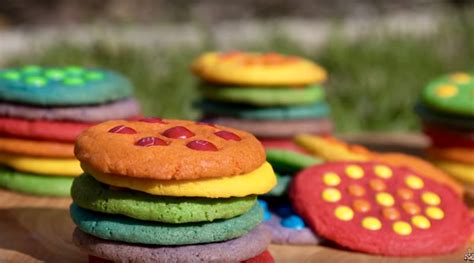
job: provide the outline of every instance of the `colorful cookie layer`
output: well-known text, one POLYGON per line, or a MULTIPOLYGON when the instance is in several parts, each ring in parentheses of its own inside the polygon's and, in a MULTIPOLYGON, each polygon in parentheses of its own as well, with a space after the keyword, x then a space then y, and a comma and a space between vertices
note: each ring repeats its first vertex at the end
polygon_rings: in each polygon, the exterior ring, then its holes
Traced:
POLYGON ((130 243, 157 245, 184 245, 226 241, 244 235, 261 223, 262 219, 262 211, 258 204, 254 205, 251 210, 239 216, 224 220, 217 220, 213 222, 204 222, 184 224, 170 224, 138 220, 122 216, 93 212, 89 210, 83 209, 74 204, 70 208, 71 216, 74 222, 80 230, 97 237, 108 240, 120 241, 130 243))
POLYGON ((451 127, 458 129, 467 130, 474 130, 474 117, 463 116, 442 112, 428 108, 421 104, 415 106, 415 111, 425 123, 432 125, 440 126, 451 127))
POLYGON ((74 66, 59 68, 51 68, 35 66, 26 66, 21 68, 13 68, 0 70, 0 100, 18 103, 46 106, 98 104, 128 97, 132 94, 132 89, 128 80, 122 76, 114 72, 102 69, 84 68, 74 66))
POLYGON ((299 146, 294 143, 292 138, 282 138, 278 139, 272 138, 259 138, 260 141, 265 148, 266 149, 276 149, 292 151, 303 154, 308 154, 310 153, 303 148, 299 146))
POLYGON ((80 166, 80 163, 75 159, 63 159, 45 158, 33 157, 18 155, 13 155, 0 153, 0 164, 4 165, 19 171, 38 174, 56 176, 78 176, 83 172, 80 166))
POLYGON ((265 152, 259 141, 252 135, 246 132, 214 125, 186 121, 151 118, 147 118, 136 121, 111 121, 102 123, 87 130, 77 139, 75 153, 77 158, 83 163, 98 172, 121 175, 131 177, 168 180, 173 179, 180 180, 231 176, 249 173, 260 167, 265 161, 265 152), (155 160, 161 160, 158 166, 155 160))
POLYGON ((44 141, 28 140, 21 139, 9 138, 0 137, 0 153, 7 153, 19 155, 23 155, 41 157, 64 158, 74 158, 74 145, 72 144, 53 142, 44 141))
POLYGON ((454 162, 437 160, 433 160, 433 163, 437 166, 445 171, 452 176, 460 181, 467 183, 474 186, 474 165, 465 164, 454 162))
MULTIPOLYGON (((458 162, 474 166, 474 147, 472 148, 441 148, 431 147, 426 150, 428 155, 433 158, 435 159, 442 160, 446 160, 452 162, 458 162)), ((474 178, 474 173, 473 176, 474 178)))
POLYGON ((266 152, 267 156, 267 160, 272 166, 275 170, 281 173, 293 173, 315 164, 318 164, 322 162, 322 160, 312 157, 308 155, 299 153, 292 151, 273 149, 267 149, 266 152))
POLYGON ((45 176, 34 174, 24 173, 5 168, 0 166, 0 187, 27 194, 45 196, 69 196, 71 186, 73 179, 72 177, 54 176, 45 176))
POLYGON ((215 86, 207 84, 202 84, 200 87, 204 97, 210 100, 215 101, 227 102, 258 106, 292 106, 313 104, 322 101, 324 98, 324 91, 321 86, 312 84, 307 86, 299 87, 274 88, 264 87, 234 86, 215 86))
MULTIPOLYGON (((431 140, 432 145, 436 147, 470 147, 474 148, 474 129, 470 131, 469 130, 461 131, 439 127, 434 125, 428 125, 424 124, 423 131, 431 140)), ((474 119, 472 121, 474 124, 474 119)))
POLYGON ((285 86, 292 85, 303 85, 322 82, 327 78, 327 74, 325 70, 318 65, 308 60, 298 57, 281 55, 276 53, 269 53, 265 54, 255 53, 233 52, 224 53, 210 52, 201 56, 195 60, 192 66, 194 73, 204 80, 213 83, 239 85, 285 86))
POLYGON ((224 198, 220 199, 202 198, 195 198, 155 196, 125 189, 116 189, 100 183, 88 174, 83 174, 75 179, 71 191, 71 195, 74 203, 83 208, 99 212, 111 214, 120 214, 129 217, 142 220, 177 224, 193 222, 212 221, 219 219, 226 219, 234 217, 244 213, 251 209, 256 201, 256 196, 250 196, 239 198, 224 198))
POLYGON ((367 253, 394 256, 418 256, 450 253, 464 246, 469 237, 470 222, 467 208, 456 194, 448 188, 407 168, 398 168, 375 162, 338 162, 314 166, 303 171, 295 177, 290 194, 295 211, 302 216, 312 229, 322 236, 344 247, 367 253))
POLYGON ((276 184, 276 179, 272 168, 269 163, 264 163, 262 166, 252 172, 240 175, 219 177, 190 180, 163 180, 136 178, 115 175, 102 173, 93 170, 86 165, 82 165, 83 169, 91 175, 98 181, 112 186, 126 188, 161 196, 222 198, 235 197, 244 197, 250 195, 256 195, 263 194, 270 191, 276 184))

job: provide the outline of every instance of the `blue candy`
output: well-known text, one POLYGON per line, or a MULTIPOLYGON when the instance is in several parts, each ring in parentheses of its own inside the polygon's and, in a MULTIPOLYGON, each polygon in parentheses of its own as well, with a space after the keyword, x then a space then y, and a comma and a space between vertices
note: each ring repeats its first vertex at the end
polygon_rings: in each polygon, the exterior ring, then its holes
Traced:
POLYGON ((281 220, 280 224, 284 227, 289 228, 298 229, 303 229, 305 226, 305 224, 301 217, 300 217, 296 215, 292 215, 290 216, 285 218, 281 220))

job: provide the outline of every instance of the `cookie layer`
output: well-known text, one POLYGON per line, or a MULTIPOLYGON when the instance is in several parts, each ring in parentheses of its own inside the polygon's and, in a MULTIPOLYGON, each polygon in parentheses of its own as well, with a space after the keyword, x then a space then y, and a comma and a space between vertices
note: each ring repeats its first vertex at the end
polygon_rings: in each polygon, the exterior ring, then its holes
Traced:
POLYGON ((128 177, 102 173, 95 171, 84 165, 81 167, 97 180, 101 182, 109 185, 131 189, 155 195, 164 196, 189 197, 224 198, 233 197, 243 197, 251 195, 259 195, 269 192, 276 184, 276 178, 270 163, 264 163, 261 167, 249 173, 240 175, 211 178, 207 178, 192 180, 161 180, 137 178, 128 177))
POLYGON ((259 138, 260 141, 265 148, 266 149, 278 149, 292 151, 299 153, 305 154, 309 154, 310 153, 303 148, 294 143, 293 138, 281 138, 277 139, 273 138, 259 138))
POLYGON ((64 121, 68 121, 92 123, 116 119, 126 119, 140 114, 140 107, 138 102, 134 98, 126 99, 98 105, 90 105, 71 107, 42 107, 16 104, 5 102, 0 102, 0 116, 32 120, 64 121))
POLYGON ((15 155, 0 153, 0 164, 7 166, 16 170, 24 172, 31 173, 55 176, 78 176, 83 172, 80 166, 80 162, 75 159, 65 159, 46 158, 34 157, 19 155, 15 155))
POLYGON ((0 187, 27 194, 42 196, 70 196, 70 190, 73 179, 72 177, 52 176, 46 176, 15 171, 0 166, 0 187))
POLYGON ((308 155, 299 153, 292 151, 273 149, 267 149, 266 152, 267 156, 267 160, 272 166, 274 170, 280 173, 293 173, 315 164, 318 164, 322 162, 322 160, 312 157, 308 155))
POLYGON ((415 110, 416 114, 426 123, 431 124, 438 126, 446 126, 458 129, 467 130, 474 130, 474 117, 455 115, 457 114, 452 114, 444 112, 441 112, 438 110, 431 109, 427 107, 420 103, 416 105, 415 110))
POLYGON ((314 166, 298 174, 294 179, 290 193, 295 211, 302 216, 311 228, 321 236, 353 250, 374 254, 397 256, 413 256, 432 255, 449 253, 463 247, 469 237, 469 223, 468 210, 459 197, 449 188, 406 168, 398 168, 375 162, 338 162, 314 166))
POLYGON ((100 239, 85 233, 76 228, 73 235, 73 242, 84 251, 90 254, 117 262, 125 261, 130 262, 140 262, 144 263, 149 262, 157 263, 164 262, 186 262, 190 263, 197 262, 214 262, 218 263, 225 262, 237 262, 258 256, 264 252, 269 244, 270 240, 270 235, 262 226, 258 226, 245 235, 235 239, 223 242, 198 245, 191 245, 175 247, 138 246, 121 242, 112 241, 100 239))
POLYGON ((142 120, 132 121, 111 121, 102 123, 86 130, 77 140, 75 151, 76 156, 82 163, 86 164, 96 171, 106 173, 122 175, 130 177, 159 179, 166 180, 175 179, 180 180, 239 175, 251 172, 261 166, 265 161, 265 152, 259 141, 252 135, 246 132, 221 126, 187 121, 152 118, 147 118, 142 120))
POLYGON ((225 53, 217 52, 210 52, 202 55, 193 62, 192 69, 196 75, 207 82, 223 84, 244 85, 261 85, 270 86, 303 85, 323 82, 327 77, 327 73, 322 67, 308 60, 298 57, 272 53, 260 54, 262 53, 230 52, 225 53))
POLYGON ((99 212, 111 214, 118 214, 137 219, 149 221, 155 221, 167 223, 183 223, 209 221, 231 218, 247 212, 255 203, 257 197, 251 196, 239 198, 224 198, 218 199, 154 196, 135 191, 124 189, 114 189, 98 182, 91 176, 87 174, 83 174, 75 179, 70 192, 75 204, 83 208, 99 212))
POLYGON ((43 141, 31 140, 0 137, 0 153, 7 153, 19 155, 25 155, 39 157, 66 158, 74 158, 74 145, 66 143, 43 141))
POLYGON ((458 180, 474 186, 474 165, 460 163, 447 161, 437 160, 433 160, 433 163, 440 168, 458 180))
POLYGON ((321 86, 313 84, 307 86, 297 87, 281 87, 277 89, 266 87, 232 86, 212 85, 205 83, 200 85, 200 88, 204 97, 210 100, 215 101, 227 102, 258 106, 292 106, 313 104, 324 100, 324 90, 321 86))
POLYGON ((46 106, 98 104, 128 97, 132 95, 132 88, 130 83, 126 78, 119 74, 108 70, 101 69, 74 67, 57 67, 53 68, 34 66, 26 66, 21 68, 12 68, 0 70, 0 100, 28 104, 46 106))
MULTIPOLYGON (((431 143, 436 147, 470 147, 474 148, 474 129, 470 131, 468 130, 463 131, 459 131, 454 129, 449 129, 448 127, 444 128, 440 127, 436 125, 430 125, 424 124, 423 129, 424 133, 431 139, 431 143)), ((472 121, 474 124, 474 119, 472 121)))
POLYGON ((262 211, 258 204, 254 205, 252 209, 242 215, 232 218, 224 220, 216 220, 212 222, 205 222, 182 224, 170 224, 139 220, 117 215, 106 214, 95 212, 81 208, 73 203, 70 208, 71 216, 75 224, 83 231, 94 236, 104 239, 132 243, 156 245, 181 245, 207 243, 223 241, 239 237, 247 233, 258 225, 262 220, 262 211))
MULTIPOLYGON (((427 149, 426 150, 428 155, 435 159, 441 160, 445 160, 453 162, 458 162, 474 166, 474 147, 472 148, 456 148, 452 147, 448 148, 441 148, 431 147, 427 149)), ((474 173, 472 176, 474 177, 474 173)))

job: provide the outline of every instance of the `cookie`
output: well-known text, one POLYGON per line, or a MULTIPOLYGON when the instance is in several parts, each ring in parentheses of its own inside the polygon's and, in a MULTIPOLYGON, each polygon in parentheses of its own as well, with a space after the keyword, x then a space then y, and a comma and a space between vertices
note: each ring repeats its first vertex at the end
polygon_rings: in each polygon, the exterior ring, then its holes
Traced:
POLYGON ((199 86, 203 96, 209 100, 228 103, 237 103, 262 107, 275 106, 293 106, 313 104, 323 101, 325 96, 324 90, 320 85, 315 84, 299 87, 281 87, 277 89, 266 87, 233 86, 211 85, 207 83, 204 83, 199 86))
MULTIPOLYGON (((270 236, 263 226, 258 226, 245 235, 238 238, 223 242, 197 245, 191 245, 175 247, 167 246, 138 246, 121 242, 100 239, 86 233, 76 228, 73 235, 73 242, 85 252, 102 258, 111 260, 115 262, 139 262, 144 263, 151 262, 155 263, 166 262, 185 262, 189 263, 198 262, 214 262, 218 263, 225 262, 237 262, 246 260, 254 257, 258 257, 264 253, 270 241, 270 236)), ((268 254, 264 254, 264 258, 268 258, 268 254)), ((273 262, 271 261, 262 261, 265 262, 273 262)))
POLYGON ((76 157, 84 164, 99 172, 121 175, 130 177, 166 180, 174 179, 179 180, 230 176, 244 174, 254 171, 265 163, 265 152, 261 144, 252 134, 238 130, 216 125, 177 120, 153 118, 147 118, 135 121, 109 121, 89 128, 77 138, 75 151, 76 157))
POLYGON ((239 216, 224 220, 218 220, 211 222, 202 222, 183 224, 170 224, 139 220, 118 215, 107 214, 95 212, 81 208, 73 203, 70 208, 71 217, 78 228, 87 233, 103 239, 132 243, 156 245, 182 245, 206 243, 226 241, 244 235, 261 223, 262 219, 262 211, 258 204, 254 205, 249 211, 239 216))
MULTIPOLYGON (((455 147, 445 148, 429 147, 426 151, 428 155, 434 159, 438 159, 445 160, 453 162, 458 162, 474 166, 474 148, 465 148, 455 147)), ((474 173, 473 176, 474 178, 474 173)))
POLYGON ((424 123, 440 126, 452 127, 457 129, 468 130, 474 130, 474 117, 455 115, 457 114, 452 114, 444 112, 441 112, 438 110, 431 109, 427 107, 420 103, 415 106, 415 113, 422 119, 424 123))
POLYGON ((315 164, 318 164, 322 162, 322 160, 312 157, 308 155, 299 153, 292 151, 283 150, 275 149, 267 149, 266 152, 267 156, 267 160, 272 166, 274 170, 280 173, 294 173, 305 168, 315 164))
POLYGON ((294 143, 292 138, 278 138, 280 139, 272 138, 259 138, 260 141, 265 148, 266 149, 280 149, 285 150, 292 151, 304 154, 308 154, 310 153, 303 148, 294 143))
POLYGON ((460 181, 468 184, 474 186, 474 165, 454 162, 441 160, 433 160, 433 163, 440 168, 455 178, 460 181))
POLYGON ((25 155, 39 157, 66 158, 74 158, 74 145, 72 144, 56 142, 42 141, 20 139, 0 137, 0 153, 7 153, 19 155, 25 155))
POLYGON ((274 53, 267 53, 229 52, 210 52, 202 55, 193 62, 192 67, 193 72, 200 78, 208 82, 213 83, 237 85, 251 85, 273 86, 304 85, 323 82, 327 77, 326 71, 318 65, 308 60, 294 56, 290 56, 274 53))
POLYGON ((72 177, 54 176, 44 176, 33 174, 14 171, 5 167, 0 167, 0 187, 5 188, 10 190, 27 194, 42 196, 54 196, 61 197, 70 195, 70 190, 73 179, 72 177))
POLYGON ((96 105, 90 105, 67 107, 42 107, 27 105, 23 105, 5 102, 0 102, 0 116, 11 118, 16 118, 32 120, 63 121, 84 122, 93 123, 116 119, 127 119, 133 116, 139 115, 141 111, 139 104, 133 97, 104 104, 96 105))
POLYGON ((26 66, 21 68, 12 68, 0 70, 0 100, 22 104, 27 104, 45 106, 70 106, 77 105, 98 104, 121 99, 128 97, 132 95, 132 88, 130 83, 126 78, 119 74, 108 70, 91 68, 85 68, 73 66, 67 67, 52 67, 26 66))
POLYGON ((270 192, 267 193, 263 196, 276 196, 274 197, 282 196, 287 194, 287 191, 292 179, 292 176, 290 175, 282 175, 276 174, 277 182, 276 186, 272 188, 270 192))
POLYGON ((83 169, 98 181, 113 186, 131 189, 155 195, 163 196, 192 197, 222 198, 235 197, 244 197, 250 195, 255 195, 264 194, 270 191, 276 184, 276 179, 272 168, 269 163, 264 163, 261 167, 249 173, 241 175, 212 178, 207 178, 191 180, 160 180, 144 178, 135 178, 102 173, 95 171, 86 165, 82 164, 83 169))
POLYGON ((460 72, 441 77, 430 83, 422 92, 421 98, 424 104, 425 104, 431 108, 444 112, 465 116, 474 117, 474 105, 473 101, 474 97, 474 82, 473 75, 470 73, 460 72))
MULTIPOLYGON (((474 147, 474 129, 470 131, 468 130, 460 131, 453 129, 444 128, 436 125, 428 125, 424 124, 423 127, 423 131, 431 140, 432 145, 436 147, 474 147)), ((473 121, 474 124, 474 118, 473 121)))
POLYGON ((22 155, 15 155, 0 153, 0 164, 7 166, 16 170, 28 173, 32 173, 45 175, 70 176, 78 176, 83 172, 80 166, 80 163, 75 159, 69 159, 65 158, 61 159, 57 158, 47 158, 33 157, 22 155))
POLYGON ((248 131, 258 137, 269 138, 280 138, 291 137, 297 134, 303 133, 318 134, 327 134, 331 133, 333 129, 333 125, 330 119, 326 118, 294 120, 246 120, 233 118, 218 117, 206 119, 203 121, 240 129, 248 131))
POLYGON ((246 260, 242 261, 242 263, 273 263, 275 262, 274 259, 271 254, 267 249, 266 251, 265 251, 259 255, 253 258, 246 260))
POLYGON ((335 162, 311 167, 298 174, 293 182, 290 194, 295 210, 313 230, 323 237, 351 250, 387 256, 424 256, 450 253, 464 246, 470 234, 467 230, 470 226, 467 208, 459 197, 450 189, 407 168, 401 168, 375 162, 335 162))
POLYGON ((91 124, 84 123, 70 122, 45 121, 41 120, 30 120, 14 118, 0 118, 0 135, 7 136, 31 139, 46 140, 51 141, 74 142, 77 136, 84 130, 91 126, 91 124))
POLYGON ((115 189, 100 183, 91 176, 87 174, 83 174, 75 179, 71 191, 71 195, 74 203, 83 208, 103 213, 124 215, 132 218, 149 221, 155 221, 167 223, 183 223, 209 221, 232 218, 246 212, 252 208, 256 201, 256 196, 250 196, 239 198, 223 198, 219 199, 203 198, 168 197, 164 196, 154 196, 134 191, 122 189, 115 189))

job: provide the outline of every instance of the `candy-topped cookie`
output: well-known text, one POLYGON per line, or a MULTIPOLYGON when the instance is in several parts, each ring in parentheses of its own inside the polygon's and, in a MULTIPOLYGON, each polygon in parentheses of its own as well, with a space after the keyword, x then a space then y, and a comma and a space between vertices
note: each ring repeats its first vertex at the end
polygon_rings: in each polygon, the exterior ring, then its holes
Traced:
POLYGON ((25 66, 20 68, 11 68, 0 70, 0 100, 11 102, 45 106, 49 106, 97 104, 116 100, 128 97, 132 94, 132 88, 130 83, 126 78, 119 74, 108 70, 93 68, 85 68, 76 66, 60 67, 25 66))
POLYGON ((291 56, 275 53, 225 52, 210 52, 204 54, 195 60, 192 66, 193 72, 206 82, 235 85, 258 86, 284 86, 293 85, 297 86, 323 82, 327 77, 326 71, 318 65, 301 57, 291 56))
POLYGON ((393 256, 418 256, 450 253, 462 247, 468 239, 470 226, 468 210, 459 197, 450 189, 407 168, 397 167, 375 162, 335 162, 310 167, 298 174, 294 180, 290 194, 295 211, 302 216, 312 229, 323 237, 349 249, 374 254, 393 256))
POLYGON ((128 121, 122 120, 105 122, 88 129, 79 136, 76 142, 75 154, 85 169, 89 168, 96 172, 141 178, 168 180, 198 179, 239 175, 249 173, 264 165, 265 161, 265 152, 263 146, 252 134, 242 131, 217 125, 190 121, 152 118, 144 118, 134 121, 128 121))
POLYGON ((459 72, 444 76, 430 83, 422 92, 422 101, 428 106, 441 111, 467 116, 474 116, 474 76, 470 73, 459 72))

